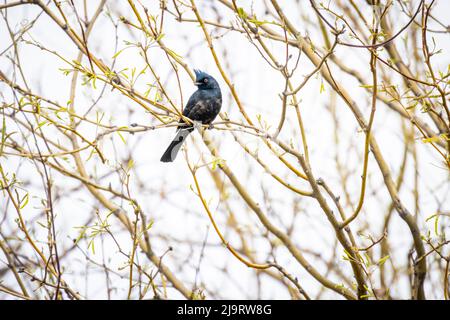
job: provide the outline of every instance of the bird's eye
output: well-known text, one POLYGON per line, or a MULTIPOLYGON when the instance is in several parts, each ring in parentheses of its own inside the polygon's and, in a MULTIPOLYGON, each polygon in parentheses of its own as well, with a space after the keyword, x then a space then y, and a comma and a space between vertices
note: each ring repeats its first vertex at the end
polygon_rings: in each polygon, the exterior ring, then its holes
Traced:
POLYGON ((204 78, 203 81, 205 84, 208 83, 208 78, 204 78))

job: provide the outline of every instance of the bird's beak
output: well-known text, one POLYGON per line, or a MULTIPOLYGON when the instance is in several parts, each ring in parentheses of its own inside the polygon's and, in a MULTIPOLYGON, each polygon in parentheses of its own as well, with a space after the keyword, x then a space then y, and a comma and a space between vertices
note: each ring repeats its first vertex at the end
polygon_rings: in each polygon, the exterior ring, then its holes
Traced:
POLYGON ((197 86, 198 86, 202 84, 202 82, 197 82, 197 81, 193 83, 197 86))

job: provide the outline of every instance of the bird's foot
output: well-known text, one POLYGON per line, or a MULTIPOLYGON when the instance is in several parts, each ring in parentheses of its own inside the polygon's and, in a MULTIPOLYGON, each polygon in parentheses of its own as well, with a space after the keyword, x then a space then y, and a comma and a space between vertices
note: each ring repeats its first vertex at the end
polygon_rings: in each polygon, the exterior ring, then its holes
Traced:
POLYGON ((198 121, 193 121, 193 125, 195 129, 200 130, 198 129, 202 128, 202 122, 198 121))
POLYGON ((214 124, 209 124, 208 128, 206 129, 210 130, 214 129, 214 124))

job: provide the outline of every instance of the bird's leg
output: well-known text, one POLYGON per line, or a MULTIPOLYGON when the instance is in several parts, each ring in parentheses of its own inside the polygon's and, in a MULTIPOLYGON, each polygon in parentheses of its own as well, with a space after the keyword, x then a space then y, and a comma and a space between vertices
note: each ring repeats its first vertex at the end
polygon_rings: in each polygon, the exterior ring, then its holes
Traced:
POLYGON ((212 130, 214 128, 214 124, 210 123, 208 127, 209 130, 212 130))
POLYGON ((193 125, 196 130, 200 130, 201 127, 202 129, 202 122, 200 121, 193 121, 193 125))

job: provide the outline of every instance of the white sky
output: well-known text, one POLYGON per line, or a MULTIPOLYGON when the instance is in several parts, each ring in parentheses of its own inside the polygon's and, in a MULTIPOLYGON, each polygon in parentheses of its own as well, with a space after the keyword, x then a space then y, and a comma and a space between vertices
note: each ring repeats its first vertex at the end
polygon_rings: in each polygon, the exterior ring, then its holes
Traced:
MULTIPOLYGON (((175 163, 162 164, 158 160, 175 133, 173 129, 163 129, 133 135, 125 135, 127 147, 116 134, 112 141, 106 138, 100 146, 105 154, 117 153, 117 158, 103 166, 95 156, 85 164, 97 176, 116 167, 128 157, 127 146, 131 146, 136 169, 131 176, 132 186, 142 181, 146 191, 135 195, 144 210, 155 222, 151 234, 167 236, 154 239, 155 252, 162 255, 170 245, 175 249, 163 259, 183 280, 193 282, 201 250, 201 244, 190 249, 185 240, 202 242, 210 224, 199 200, 189 188, 192 179, 181 152, 175 163), (159 192, 166 190, 169 200, 161 203, 159 192), (186 261, 183 270, 176 269, 186 261)), ((268 67, 255 48, 241 35, 220 31, 215 43, 219 55, 228 59, 224 66, 250 116, 255 120, 258 113, 273 127, 278 123, 281 102, 278 96, 284 85, 282 77, 268 67)), ((219 243, 218 237, 210 227, 199 280, 225 298, 289 298, 287 291, 267 277, 263 278, 261 297, 257 295, 254 273, 229 254, 219 243), (226 266, 230 270, 231 278, 222 277, 218 270, 226 266)), ((321 77, 314 77, 299 95, 310 149, 313 171, 316 177, 323 177, 338 194, 342 193, 334 164, 333 125, 328 109, 330 87, 325 84, 325 92, 320 93, 321 77)), ((292 218, 292 204, 296 195, 278 185, 236 146, 230 133, 214 130, 210 134, 220 146, 220 154, 236 174, 242 178, 254 198, 259 201, 277 227, 289 223, 292 218), (266 188, 273 200, 269 206, 263 202, 262 187, 266 188)), ((236 121, 241 118, 203 40, 201 29, 195 24, 180 24, 166 15, 164 40, 167 46, 179 54, 190 67, 207 71, 219 81, 224 95, 223 109, 236 121)), ((64 76, 59 69, 68 67, 50 54, 29 45, 20 44, 21 63, 34 91, 64 105, 69 101, 70 77, 64 76)), ((423 221, 437 210, 435 198, 439 199, 444 209, 450 209, 448 198, 448 175, 428 145, 419 143, 417 147, 421 164, 420 189, 423 193, 419 218, 422 233, 434 225, 423 221), (439 185, 439 193, 429 193, 439 185)), ((334 235, 317 203, 308 199, 300 202, 305 211, 296 218, 294 237, 300 248, 322 253, 325 258, 330 256, 334 235)), ((356 201, 359 194, 364 135, 360 132, 349 109, 341 100, 337 99, 342 146, 337 150, 351 173, 348 188, 356 201)), ((92 213, 92 207, 96 205, 84 189, 71 191, 69 197, 56 201, 58 236, 62 248, 67 248, 78 233, 76 227, 84 224, 92 213)), ((398 116, 380 104, 375 118, 374 133, 395 177, 401 160, 403 142, 398 116)), ((366 204, 362 213, 369 226, 355 224, 354 231, 365 226, 374 238, 381 236, 383 217, 390 200, 380 181, 380 173, 372 157, 369 164, 370 177, 366 204)), ((147 125, 153 123, 150 115, 137 105, 107 88, 105 96, 90 115, 95 119, 95 111, 103 112, 113 125, 127 126, 134 122, 147 125)), ((85 261, 83 256, 75 251, 66 267, 67 281, 91 298, 105 298, 104 275, 93 268, 89 273, 88 281, 83 276, 85 261), (82 291, 88 282, 88 292, 82 291)), ((70 59, 76 59, 76 48, 44 14, 25 38, 34 40, 70 59)), ((108 18, 102 13, 89 40, 91 50, 107 64, 111 64, 115 46, 114 30, 108 18)), ((395 214, 389 239, 397 246, 393 260, 406 262, 411 240, 406 226, 395 214)), ((176 102, 180 103, 176 80, 159 48, 149 50, 152 64, 176 102)), ((314 293, 320 289, 315 281, 296 263, 284 248, 276 251, 278 262, 297 277, 308 292, 314 293)), ((344 83, 367 117, 370 111, 370 97, 365 90, 334 67, 338 80, 344 83)), ((367 66, 369 55, 357 50, 338 47, 336 55, 353 67, 366 69, 367 83, 371 80, 367 66)), ((30 174, 34 164, 11 157, 2 160, 10 171, 17 171, 19 179, 39 186, 40 180, 30 174)), ((260 223, 233 192, 235 213, 244 228, 252 228, 257 234, 264 231, 260 223)), ((208 176, 201 173, 206 198, 210 200, 219 224, 225 226, 226 218, 216 190, 208 176)), ((31 20, 39 11, 37 7, 21 6, 7 11, 11 27, 16 30, 31 20)), ((116 62, 116 70, 135 67, 140 70, 143 64, 135 49, 129 49, 122 52, 116 62)), ((432 59, 445 71, 449 62, 450 43, 448 34, 435 34, 436 42, 444 52, 432 59)), ((97 90, 79 86, 76 108, 82 114, 101 91, 100 84, 97 90)), ((408 165, 405 187, 400 194, 405 205, 412 210, 414 204, 411 192, 413 173, 408 165)), ((140 34, 120 25, 118 49, 126 47, 123 41, 144 41, 140 34)), ((105 239, 106 255, 113 266, 119 267, 127 260, 115 251, 111 239, 105 239)), ((25 211, 29 220, 40 213, 39 197, 43 197, 43 190, 32 188, 34 197, 25 211)), ((436 1, 436 17, 449 24, 450 1, 436 1)), ((306 0, 302 5, 304 12, 294 9, 286 11, 299 29, 304 32, 299 15, 312 12, 306 0)), ((79 184, 54 172, 55 187, 69 190, 79 184)), ((294 113, 288 113, 289 120, 279 138, 288 142, 295 124, 294 113)), ((125 2, 114 2, 113 19, 117 21, 118 13, 133 19, 125 2)), ((313 68, 303 54, 296 80, 300 82, 313 68)), ((184 103, 195 88, 187 75, 181 72, 184 103)), ((250 243, 262 261, 267 258, 267 243, 263 240, 250 243)), ((3 19, 0 23, 0 53, 10 42, 3 19)), ((114 296, 121 299, 126 296, 127 280, 118 280, 113 284, 120 289, 114 296)), ((406 284, 392 288, 392 293, 406 299, 409 293, 406 284)), ((0 56, 0 69, 10 76, 11 68, 5 56, 0 56)), ((198 159, 200 155, 190 139, 187 146, 191 159, 198 159)), ((125 251, 130 247, 129 236, 124 233, 118 237, 125 251)), ((265 156, 274 171, 284 173, 284 169, 279 163, 265 156)), ((79 128, 91 139, 97 134, 90 125, 79 128)), ((101 183, 117 186, 117 175, 111 175, 101 183)), ((345 273, 349 272, 349 264, 341 259, 342 252, 336 257, 345 273)), ((269 43, 280 58, 284 56, 284 47, 269 43)), ((256 137, 245 137, 250 146, 262 145, 256 137)), ((289 182, 306 189, 306 184, 290 177, 289 182)), ((0 92, 8 98, 11 94, 4 85, 0 83, 0 92)), ((137 87, 145 92, 145 84, 154 80, 145 78, 137 87)), ((4 228, 12 228, 14 216, 10 214, 4 228)), ((204 18, 215 17, 211 11, 201 8, 204 18)), ((394 25, 395 31, 407 20, 402 16, 394 25)), ((227 234, 229 241, 239 243, 235 233, 227 234)), ((235 18, 224 10, 224 23, 235 18)), ((324 298, 337 297, 328 290, 324 298)), ((101 255, 99 250, 92 258, 99 261, 101 255)), ((113 230, 119 230, 118 222, 113 221, 113 230)), ((314 41, 320 39, 316 34, 309 34, 314 41)), ((320 271, 324 271, 324 265, 317 261, 320 271)), ((142 1, 155 10, 151 1, 142 1)), ((36 235, 46 232, 36 227, 36 235)), ((87 242, 81 242, 82 249, 86 250, 87 242)), ((282 2, 286 6, 293 5, 291 1, 282 2)), ((192 139, 201 141, 195 132, 192 139)), ((99 211, 105 216, 105 208, 99 211)), ((99 239, 95 245, 100 248, 99 239)), ((401 37, 395 42, 402 43, 401 37)))

